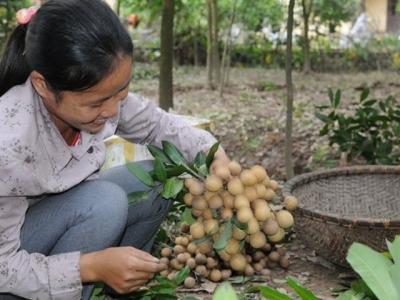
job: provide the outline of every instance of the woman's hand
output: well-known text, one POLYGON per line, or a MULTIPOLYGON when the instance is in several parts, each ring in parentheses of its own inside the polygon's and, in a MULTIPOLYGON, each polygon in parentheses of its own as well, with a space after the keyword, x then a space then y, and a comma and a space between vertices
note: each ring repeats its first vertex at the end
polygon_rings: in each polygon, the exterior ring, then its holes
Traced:
POLYGON ((131 247, 120 247, 116 248, 109 248, 99 251, 81 255, 80 268, 82 282, 93 282, 102 281, 111 287, 117 292, 123 294, 135 291, 143 285, 157 273, 167 268, 167 266, 159 262, 159 260, 148 253, 131 247))

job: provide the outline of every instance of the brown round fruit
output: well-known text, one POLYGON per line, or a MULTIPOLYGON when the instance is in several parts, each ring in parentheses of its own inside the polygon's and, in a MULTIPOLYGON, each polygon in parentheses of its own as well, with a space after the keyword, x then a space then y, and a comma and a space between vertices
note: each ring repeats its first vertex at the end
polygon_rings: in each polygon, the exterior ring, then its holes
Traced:
POLYGON ((280 227, 285 229, 289 228, 293 225, 294 221, 294 219, 292 215, 289 211, 285 210, 281 210, 277 212, 275 216, 276 218, 276 220, 280 227))
POLYGON ((284 203, 287 210, 291 211, 297 208, 298 203, 298 199, 296 197, 292 196, 287 196, 286 198, 285 196, 284 203))
POLYGON ((228 163, 228 167, 230 171, 230 173, 232 176, 236 176, 240 174, 242 169, 241 165, 236 161, 233 160, 228 163))
POLYGON ((240 173, 239 177, 244 185, 247 186, 252 186, 257 183, 257 178, 255 174, 249 169, 245 169, 240 173))
POLYGON ((238 271, 242 271, 245 269, 246 263, 246 259, 244 255, 240 253, 235 253, 237 254, 233 254, 230 258, 230 265, 233 270, 238 271))
POLYGON ((172 249, 168 247, 166 247, 162 249, 161 252, 162 257, 170 257, 172 253, 172 249))
POLYGON ((193 288, 195 286, 196 282, 195 278, 194 278, 190 276, 189 276, 185 278, 184 282, 184 286, 187 288, 193 288))
POLYGON ((244 186, 242 182, 239 177, 233 177, 227 184, 228 191, 233 195, 236 196, 243 193, 244 189, 244 186))
POLYGON ((267 177, 267 173, 265 169, 261 166, 259 165, 255 165, 250 168, 250 169, 255 175, 257 179, 257 182, 262 183, 267 177))
POLYGON ((210 280, 214 282, 217 282, 221 280, 222 276, 221 271, 219 270, 216 269, 212 270, 209 276, 210 280))
POLYGON ((206 178, 205 183, 206 188, 208 191, 215 192, 219 191, 223 186, 223 183, 221 178, 216 175, 211 174, 206 178))

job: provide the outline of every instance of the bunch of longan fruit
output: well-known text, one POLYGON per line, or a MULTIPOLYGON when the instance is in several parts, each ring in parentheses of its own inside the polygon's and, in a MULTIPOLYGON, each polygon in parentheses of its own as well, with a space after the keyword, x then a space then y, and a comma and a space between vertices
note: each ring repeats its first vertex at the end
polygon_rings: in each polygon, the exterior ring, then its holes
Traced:
MULTIPOLYGON (((275 193, 279 186, 276 181, 270 179, 265 169, 258 164, 244 170, 238 161, 230 161, 229 165, 213 164, 207 177, 203 178, 191 177, 185 179, 185 186, 188 192, 184 196, 184 203, 190 208, 195 221, 190 225, 182 221, 180 228, 182 235, 175 238, 175 247, 164 247, 161 252, 161 262, 169 266, 161 275, 173 278, 179 270, 186 266, 193 270, 195 274, 215 282, 227 279, 235 274, 249 276, 257 274, 269 276, 270 270, 278 266, 287 269, 290 263, 283 249, 277 244, 285 237, 285 233, 293 224, 294 220, 290 211, 296 209, 298 201, 294 196, 284 198, 284 209, 275 211, 271 204, 275 197, 275 193), (214 247, 221 244, 219 238, 227 239, 222 242, 223 248, 214 247)), ((187 276, 185 286, 189 288, 195 285, 195 277, 187 276)))

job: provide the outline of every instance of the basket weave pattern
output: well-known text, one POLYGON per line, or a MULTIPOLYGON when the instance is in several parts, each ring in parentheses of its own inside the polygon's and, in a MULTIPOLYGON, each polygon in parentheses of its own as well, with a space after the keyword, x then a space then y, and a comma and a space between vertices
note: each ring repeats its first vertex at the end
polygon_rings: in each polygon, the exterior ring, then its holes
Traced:
POLYGON ((314 172, 297 176, 286 182, 283 188, 283 197, 292 195, 299 199, 299 206, 293 213, 295 221, 294 228, 305 245, 313 249, 324 258, 344 267, 349 267, 346 258, 348 249, 354 241, 367 245, 377 251, 387 251, 386 240, 392 241, 395 235, 400 234, 400 167, 388 166, 364 166, 358 167, 338 168, 326 171, 314 172))

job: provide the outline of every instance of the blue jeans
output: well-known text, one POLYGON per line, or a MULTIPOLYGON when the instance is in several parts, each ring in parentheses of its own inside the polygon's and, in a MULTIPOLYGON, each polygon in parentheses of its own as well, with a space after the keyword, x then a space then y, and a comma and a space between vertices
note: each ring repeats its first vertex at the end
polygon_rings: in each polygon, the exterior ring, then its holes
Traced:
MULTIPOLYGON (((99 179, 86 181, 65 192, 49 196, 29 208, 26 214, 26 218, 21 230, 21 248, 31 253, 41 253, 45 255, 50 255, 75 251, 92 252, 114 246, 130 246, 150 252, 160 225, 167 215, 174 201, 164 199, 157 193, 153 193, 150 198, 128 205, 127 195, 134 191, 149 190, 147 186, 142 183, 123 165, 102 171, 99 179)), ((84 285, 82 299, 87 300, 90 296, 94 285, 84 285)), ((152 161, 139 162, 147 171, 153 167, 152 161)), ((21 298, 6 294, 0 294, 0 300, 21 298)))

